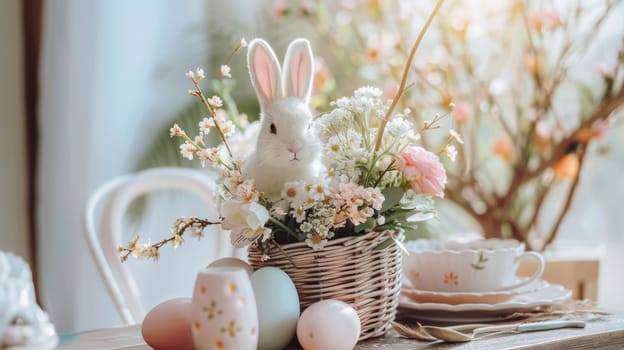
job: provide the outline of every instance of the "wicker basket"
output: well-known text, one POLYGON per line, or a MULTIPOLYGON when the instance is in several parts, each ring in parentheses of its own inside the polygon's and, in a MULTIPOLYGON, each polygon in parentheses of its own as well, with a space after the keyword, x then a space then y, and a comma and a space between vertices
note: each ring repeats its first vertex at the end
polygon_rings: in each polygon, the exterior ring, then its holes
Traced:
POLYGON ((297 289, 302 310, 314 302, 326 299, 336 299, 350 304, 358 313, 361 323, 360 340, 383 335, 390 327, 390 322, 395 316, 400 289, 401 277, 401 252, 397 244, 391 244, 382 249, 372 250, 391 237, 402 240, 403 235, 394 231, 372 232, 365 235, 348 237, 332 240, 320 250, 314 251, 303 242, 281 245, 282 252, 275 247, 268 253, 271 258, 264 263, 261 259, 262 253, 258 247, 253 245, 249 248, 248 255, 250 265, 255 269, 266 266, 279 267, 291 277, 297 289))

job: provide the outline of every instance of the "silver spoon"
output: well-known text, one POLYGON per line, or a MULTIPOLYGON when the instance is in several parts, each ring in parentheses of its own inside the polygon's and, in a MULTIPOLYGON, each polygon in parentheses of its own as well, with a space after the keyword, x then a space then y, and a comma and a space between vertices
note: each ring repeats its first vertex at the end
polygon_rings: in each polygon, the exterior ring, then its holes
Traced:
POLYGON ((470 334, 462 333, 452 328, 429 326, 423 326, 427 333, 435 338, 449 342, 468 342, 475 339, 475 336, 482 334, 495 332, 499 333, 504 332, 509 332, 518 333, 543 330, 547 330, 563 328, 584 328, 586 325, 584 321, 565 320, 557 320, 555 321, 550 321, 530 323, 521 323, 506 325, 492 326, 477 328, 470 334))

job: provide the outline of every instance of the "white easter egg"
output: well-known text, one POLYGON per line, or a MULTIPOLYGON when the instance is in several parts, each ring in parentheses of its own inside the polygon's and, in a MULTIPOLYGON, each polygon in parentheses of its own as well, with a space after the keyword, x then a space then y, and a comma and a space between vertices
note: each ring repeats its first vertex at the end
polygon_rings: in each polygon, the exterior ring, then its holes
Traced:
POLYGON ((259 333, 258 350, 276 350, 283 349, 291 340, 295 333, 300 312, 299 298, 295 287, 291 279, 285 272, 278 268, 272 267, 263 267, 254 272, 251 277, 251 282, 255 297, 258 310, 258 317, 259 321, 258 328, 259 333))
POLYGON ((297 326, 297 337, 302 347, 306 350, 323 350, 327 349, 338 350, 349 350, 354 348, 360 335, 361 326, 359 317, 354 309, 349 305, 343 302, 329 299, 317 302, 311 305, 302 313, 297 326))
POLYGON ((240 259, 232 257, 226 257, 215 260, 208 265, 208 267, 236 267, 244 269, 247 273, 249 277, 252 275, 254 271, 252 267, 244 261, 240 259))

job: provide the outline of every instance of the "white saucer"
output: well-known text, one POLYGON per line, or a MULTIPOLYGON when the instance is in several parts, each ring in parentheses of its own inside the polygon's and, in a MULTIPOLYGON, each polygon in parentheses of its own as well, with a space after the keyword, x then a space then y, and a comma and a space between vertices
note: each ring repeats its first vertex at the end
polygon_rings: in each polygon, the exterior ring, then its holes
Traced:
POLYGON ((507 301, 516 295, 531 293, 551 286, 547 281, 542 280, 538 280, 523 286, 512 290, 485 292, 447 292, 425 291, 407 287, 402 287, 401 294, 418 303, 435 303, 455 305, 460 304, 497 304, 507 301))
POLYGON ((530 292, 515 295, 503 302, 494 304, 479 303, 457 304, 456 305, 443 303, 418 303, 403 295, 399 298, 399 310, 403 313, 418 319, 441 322, 488 322, 503 319, 511 314, 515 312, 528 311, 533 310, 539 307, 547 306, 563 302, 571 297, 572 293, 569 289, 557 284, 552 284, 544 288, 530 292))

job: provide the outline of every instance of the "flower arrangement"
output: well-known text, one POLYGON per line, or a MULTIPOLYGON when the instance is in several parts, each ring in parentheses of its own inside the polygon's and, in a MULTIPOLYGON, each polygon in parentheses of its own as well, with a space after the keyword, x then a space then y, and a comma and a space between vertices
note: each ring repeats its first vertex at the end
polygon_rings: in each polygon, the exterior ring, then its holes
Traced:
MULTIPOLYGON (((157 259, 159 250, 164 244, 181 245, 185 231, 192 236, 202 237, 205 226, 216 224, 231 232, 231 242, 236 248, 255 244, 264 251, 292 242, 303 242, 313 250, 321 250, 330 241, 337 238, 391 230, 404 231, 414 230, 415 222, 435 217, 435 197, 443 197, 447 176, 439 156, 454 158, 456 142, 463 142, 457 132, 450 131, 441 150, 434 153, 419 145, 425 132, 440 128, 440 121, 449 114, 438 115, 418 127, 408 108, 396 113, 398 101, 408 88, 407 77, 417 48, 440 5, 440 1, 412 47, 404 69, 403 78, 393 100, 386 99, 380 89, 368 86, 357 88, 352 96, 340 98, 330 103, 331 109, 315 118, 306 118, 306 111, 314 68, 309 43, 304 40, 295 40, 287 51, 284 70, 286 77, 281 79, 279 66, 270 47, 263 41, 255 40, 249 44, 248 59, 251 75, 263 112, 261 120, 250 124, 228 118, 223 109, 223 100, 218 96, 206 97, 200 84, 205 78, 204 70, 189 71, 186 75, 194 86, 188 93, 202 101, 209 115, 198 123, 198 136, 191 136, 176 124, 170 130, 170 136, 182 138, 184 142, 180 147, 180 155, 192 161, 196 156, 203 165, 219 170, 220 223, 194 217, 177 219, 170 237, 155 244, 140 244, 138 235, 127 246, 118 248, 123 261, 132 255, 157 259), (296 136, 313 138, 310 149, 318 146, 319 151, 310 153, 294 140, 282 141, 288 148, 288 162, 314 164, 318 160, 318 173, 313 176, 309 166, 300 177, 291 168, 278 168, 286 177, 270 167, 277 161, 262 159, 255 165, 255 157, 266 150, 266 139, 279 137, 286 123, 295 123, 304 120, 305 130, 296 136), (242 150, 241 140, 248 140, 250 133, 258 134, 257 148, 249 154, 237 154, 237 150, 242 150), (265 178, 267 171, 273 177, 280 178, 278 190, 265 178), (221 142, 213 147, 207 147, 209 136, 215 133, 221 142), (297 114, 284 122, 276 114, 297 114), (292 62, 304 67, 293 71, 292 62), (281 90, 286 91, 286 96, 277 96, 281 90), (274 104, 287 104, 287 109, 274 104)), ((229 78, 230 69, 227 61, 221 68, 220 76, 229 78)), ((243 38, 233 53, 248 45, 243 38)))
MULTIPOLYGON (((620 46, 624 39, 617 21, 618 1, 595 2, 517 1, 483 3, 483 1, 448 1, 444 8, 445 14, 432 29, 429 53, 415 64, 410 76, 415 85, 402 100, 402 105, 414 111, 416 121, 433 112, 449 111, 453 117, 446 121, 462 134, 466 142, 450 152, 459 159, 453 164, 447 163, 446 199, 466 213, 485 237, 510 237, 526 243, 530 249, 541 250, 554 240, 573 204, 588 159, 604 150, 606 131, 616 125, 617 110, 624 104, 624 49, 620 46), (620 45, 607 44, 607 40, 620 41, 620 45)), ((416 23, 423 19, 422 8, 427 2, 372 1, 363 6, 354 6, 353 2, 287 3, 276 0, 273 15, 277 21, 303 20, 312 26, 325 50, 322 54, 326 63, 318 76, 324 96, 341 95, 344 87, 335 81, 378 84, 391 95, 398 86, 406 36, 410 36, 416 23), (344 50, 345 46, 358 49, 344 50)), ((425 148, 433 148, 440 140, 424 135, 420 141, 425 148)))

